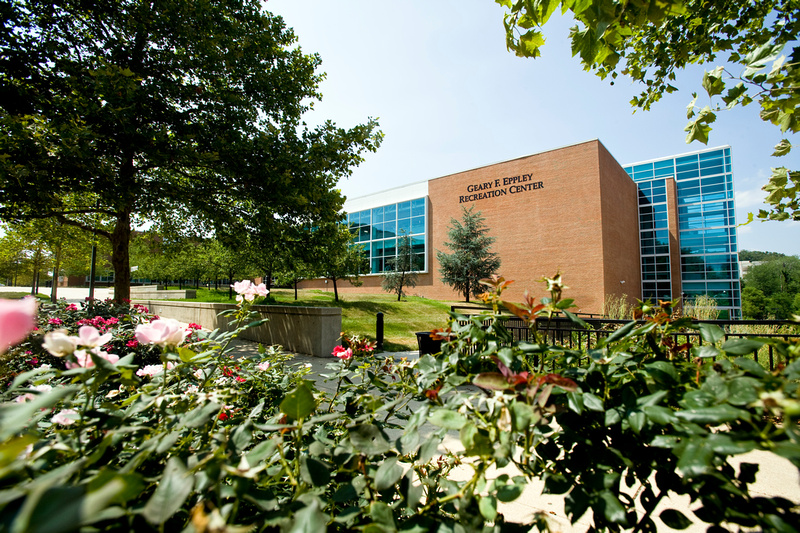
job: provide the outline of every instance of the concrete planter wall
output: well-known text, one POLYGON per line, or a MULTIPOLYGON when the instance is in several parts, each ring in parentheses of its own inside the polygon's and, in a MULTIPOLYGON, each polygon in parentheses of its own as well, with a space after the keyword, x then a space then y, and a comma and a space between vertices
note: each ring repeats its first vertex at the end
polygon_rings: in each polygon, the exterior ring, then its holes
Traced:
MULTIPOLYGON (((277 306, 254 306, 250 309, 258 312, 262 318, 269 318, 268 322, 255 328, 248 328, 239 337, 269 345, 278 344, 295 353, 312 355, 318 357, 330 357, 335 346, 339 344, 342 320, 341 308, 332 308, 277 306)), ((175 319, 187 323, 196 323, 208 329, 224 329, 228 327, 228 318, 216 316, 222 311, 236 308, 232 304, 148 300, 137 299, 132 302, 147 306, 150 312, 162 317, 175 319)))
POLYGON ((163 286, 153 285, 147 285, 145 286, 133 286, 130 288, 131 300, 138 300, 163 299, 193 299, 197 297, 195 289, 179 290, 165 290, 163 286))

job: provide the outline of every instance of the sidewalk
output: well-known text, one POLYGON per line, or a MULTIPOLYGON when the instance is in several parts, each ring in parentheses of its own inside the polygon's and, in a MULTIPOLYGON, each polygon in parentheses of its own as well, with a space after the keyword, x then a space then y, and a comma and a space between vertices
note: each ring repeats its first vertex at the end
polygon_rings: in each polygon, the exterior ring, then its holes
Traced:
MULTIPOLYGON (((68 303, 83 303, 89 294, 89 288, 62 287, 57 287, 57 299, 66 299, 68 303)), ((2 298, 4 292, 19 292, 31 294, 31 287, 17 286, 18 287, 6 286, 0 287, 0 298, 2 298)), ((100 300, 104 300, 109 297, 112 291, 107 288, 101 288, 99 287, 95 289, 94 298, 100 300)), ((47 295, 51 295, 52 287, 39 286, 39 293, 47 295)))

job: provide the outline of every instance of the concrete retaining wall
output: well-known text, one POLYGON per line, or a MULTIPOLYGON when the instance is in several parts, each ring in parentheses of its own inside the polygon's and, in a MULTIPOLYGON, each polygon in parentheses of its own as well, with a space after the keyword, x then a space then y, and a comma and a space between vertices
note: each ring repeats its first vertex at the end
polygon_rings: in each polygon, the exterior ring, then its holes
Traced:
MULTIPOLYGON (((260 313, 261 317, 270 319, 266 323, 254 328, 249 328, 240 335, 241 338, 270 345, 279 344, 291 352, 322 357, 332 357, 333 348, 339 344, 342 323, 341 308, 329 308, 255 305, 251 309, 260 313)), ((216 316, 222 311, 237 308, 233 304, 145 300, 138 299, 133 302, 147 306, 150 313, 188 323, 196 323, 208 329, 227 328, 228 318, 216 316)))
POLYGON ((147 286, 132 286, 130 289, 131 299, 141 300, 160 299, 193 299, 197 297, 195 289, 179 290, 165 290, 161 287, 156 285, 149 285, 147 286))

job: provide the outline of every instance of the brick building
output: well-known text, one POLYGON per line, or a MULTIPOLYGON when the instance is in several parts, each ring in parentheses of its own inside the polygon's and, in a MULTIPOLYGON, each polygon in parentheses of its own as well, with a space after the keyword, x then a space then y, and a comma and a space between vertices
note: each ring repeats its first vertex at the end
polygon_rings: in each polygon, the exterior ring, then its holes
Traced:
MULTIPOLYGON (((363 285, 357 288, 342 282, 340 292, 378 292, 387 259, 397 255, 397 235, 409 235, 420 266, 418 283, 411 293, 430 298, 457 301, 463 298, 441 282, 435 251, 450 252, 444 245, 452 218, 460 220, 465 206, 481 213, 495 241, 492 249, 501 259, 500 275, 515 281, 505 294, 512 300, 520 300, 526 288, 537 298, 546 295, 541 279, 560 271, 568 288, 566 297, 573 298, 581 312, 601 313, 606 295, 627 295, 630 300, 645 298, 689 297, 718 290, 707 278, 723 274, 730 299, 723 303, 735 317, 738 313, 738 268, 735 257, 735 223, 732 219, 732 183, 729 147, 622 167, 597 139, 348 200, 345 204, 351 231, 370 259, 370 273, 362 276, 363 285), (730 215, 720 221, 715 214, 708 219, 724 228, 706 229, 700 186, 682 187, 682 181, 703 182, 710 167, 699 160, 705 152, 721 155, 713 159, 707 155, 703 161, 722 161, 722 168, 711 169, 721 175, 726 203, 730 195, 730 215), (727 251, 706 253, 703 236, 707 231, 716 236, 727 235, 727 251), (726 268, 705 269, 713 255, 725 256, 726 268), (681 246, 681 237, 692 241, 694 249, 681 246), (694 157, 697 176, 686 170, 694 157), (683 289, 688 282, 693 293, 689 294, 683 289), (702 270, 703 286, 697 275, 702 270)), ((305 280, 303 288, 325 288, 325 280, 305 280)))

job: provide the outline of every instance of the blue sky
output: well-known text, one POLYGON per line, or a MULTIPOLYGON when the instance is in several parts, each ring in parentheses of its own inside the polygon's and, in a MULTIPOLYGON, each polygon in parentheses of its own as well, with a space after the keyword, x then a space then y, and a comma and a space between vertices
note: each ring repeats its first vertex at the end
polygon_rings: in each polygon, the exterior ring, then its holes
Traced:
MULTIPOLYGON (((376 116, 385 135, 383 145, 338 186, 350 198, 597 138, 622 165, 706 148, 700 143, 685 144, 686 106, 700 87, 703 65, 679 74, 678 92, 666 96, 649 111, 633 111, 628 101, 642 89, 627 79, 618 79, 613 86, 584 70, 569 49, 568 30, 573 21, 556 15, 544 29, 547 40, 541 59, 518 58, 504 48, 503 9, 491 0, 406 0, 400 3, 369 0, 268 0, 267 9, 282 16, 295 31, 303 51, 320 54, 326 78, 321 85, 322 100, 306 118, 310 126, 329 119, 346 128, 376 116)), ((783 159, 770 157, 774 145, 781 139, 778 129, 761 122, 756 105, 719 113, 707 147, 731 145, 737 205, 737 222, 745 222, 748 212, 758 211, 764 194, 760 189, 776 166, 800 167, 800 147, 783 159)), ((738 229, 740 248, 800 255, 800 222, 754 222, 738 229)), ((571 207, 567 197, 561 209, 567 212, 571 207)), ((699 105, 710 103, 701 95, 699 105)))

